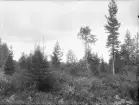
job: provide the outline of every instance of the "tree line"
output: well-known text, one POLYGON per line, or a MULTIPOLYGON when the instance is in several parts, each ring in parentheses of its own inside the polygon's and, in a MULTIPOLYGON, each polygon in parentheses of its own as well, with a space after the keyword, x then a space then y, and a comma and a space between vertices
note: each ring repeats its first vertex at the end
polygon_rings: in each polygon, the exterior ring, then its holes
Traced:
MULTIPOLYGON (((119 35, 118 29, 120 28, 121 24, 118 20, 116 16, 118 12, 118 8, 116 2, 113 0, 111 0, 108 6, 108 10, 109 14, 110 15, 106 16, 105 15, 107 22, 104 26, 104 28, 108 34, 106 45, 110 52, 110 57, 109 64, 106 63, 103 59, 104 58, 100 58, 97 54, 93 53, 90 46, 96 42, 98 40, 95 35, 91 33, 91 28, 90 30, 89 26, 81 27, 78 34, 77 35, 78 38, 82 40, 85 46, 85 53, 83 58, 79 60, 78 61, 76 56, 72 50, 69 50, 67 54, 67 61, 64 65, 68 66, 68 67, 72 68, 72 72, 74 73, 78 70, 76 69, 86 68, 90 75, 93 71, 94 74, 98 74, 101 72, 110 72, 114 75, 117 73, 125 73, 133 67, 135 67, 136 76, 138 76, 139 66, 139 33, 138 33, 132 37, 131 38, 131 34, 129 30, 126 31, 124 41, 122 44, 118 39, 119 35)), ((12 48, 8 48, 6 43, 2 43, 1 39, 0 41, 0 68, 4 68, 2 69, 4 70, 6 75, 8 74, 11 75, 16 71, 15 68, 20 68, 28 70, 28 74, 30 74, 30 78, 32 75, 32 78, 36 78, 37 82, 41 78, 45 76, 45 72, 48 71, 48 67, 60 68, 63 63, 61 62, 63 54, 63 53, 58 42, 56 42, 55 46, 51 55, 51 59, 50 63, 47 59, 47 55, 43 52, 43 50, 39 45, 35 46, 34 52, 27 55, 24 52, 18 61, 13 60, 13 53, 12 48)))

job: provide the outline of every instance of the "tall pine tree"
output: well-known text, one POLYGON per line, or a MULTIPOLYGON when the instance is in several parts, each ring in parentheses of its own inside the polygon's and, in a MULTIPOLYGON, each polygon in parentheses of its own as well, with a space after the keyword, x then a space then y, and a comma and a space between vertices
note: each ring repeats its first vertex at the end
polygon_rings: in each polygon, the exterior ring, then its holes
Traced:
POLYGON ((117 5, 114 0, 111 0, 108 6, 109 7, 108 12, 109 10, 109 14, 108 18, 106 15, 106 18, 108 23, 104 26, 107 31, 108 34, 109 32, 109 36, 108 37, 106 46, 109 48, 110 48, 112 59, 113 60, 112 64, 113 74, 115 74, 114 64, 115 58, 115 54, 118 50, 120 41, 118 41, 118 34, 119 36, 118 30, 120 26, 120 24, 117 19, 116 15, 118 11, 117 5))
POLYGON ((57 41, 55 45, 53 53, 51 57, 53 67, 54 66, 55 67, 59 67, 62 59, 60 58, 64 55, 63 54, 62 52, 59 44, 58 41, 57 41))

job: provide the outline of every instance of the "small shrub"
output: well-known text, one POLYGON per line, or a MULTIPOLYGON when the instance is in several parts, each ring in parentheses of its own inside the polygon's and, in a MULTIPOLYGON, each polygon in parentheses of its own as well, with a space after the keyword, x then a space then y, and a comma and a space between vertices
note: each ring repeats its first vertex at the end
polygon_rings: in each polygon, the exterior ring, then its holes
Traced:
POLYGON ((44 81, 44 83, 46 87, 44 88, 48 88, 48 92, 50 90, 51 91, 55 91, 59 90, 60 86, 60 84, 58 80, 58 74, 57 74, 53 72, 49 73, 49 74, 44 81))
POLYGON ((13 87, 11 83, 3 80, 0 80, 0 95, 8 95, 14 92, 15 92, 15 88, 13 87))
POLYGON ((38 87, 39 85, 38 90, 46 91, 47 92, 51 91, 52 92, 56 92, 60 90, 61 88, 62 90, 62 86, 65 82, 66 83, 70 81, 70 77, 66 72, 62 71, 50 71, 52 72, 48 72, 45 79, 39 82, 38 87))
POLYGON ((11 82, 15 89, 20 91, 21 90, 25 90, 28 86, 26 85, 30 83, 29 82, 26 78, 25 72, 27 71, 25 69, 21 69, 17 72, 16 72, 12 75, 11 82))
POLYGON ((90 89, 91 91, 95 91, 101 88, 102 86, 102 85, 101 81, 93 81, 91 86, 90 89))

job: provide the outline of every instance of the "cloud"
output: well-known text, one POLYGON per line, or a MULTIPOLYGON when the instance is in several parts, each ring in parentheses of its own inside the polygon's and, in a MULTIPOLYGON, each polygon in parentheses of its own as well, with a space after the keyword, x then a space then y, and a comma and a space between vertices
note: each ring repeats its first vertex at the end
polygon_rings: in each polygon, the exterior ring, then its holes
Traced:
POLYGON ((43 29, 57 31, 71 31, 73 29, 72 26, 73 23, 72 22, 73 19, 71 14, 63 13, 56 14, 46 13, 44 12, 43 14, 39 13, 33 13, 30 18, 30 24, 32 24, 35 28, 39 29, 43 29))
POLYGON ((44 34, 41 32, 37 30, 33 29, 8 29, 10 30, 6 30, 7 36, 7 40, 8 38, 10 42, 13 41, 17 41, 18 42, 22 40, 23 41, 27 43, 37 42, 41 40, 40 38, 44 36, 46 36, 46 34, 44 34), (12 36, 13 38, 16 37, 17 37, 18 40, 15 39, 11 40, 12 36))
MULTIPOLYGON (((45 37, 45 41, 49 41, 52 40, 65 36, 67 32, 67 29, 69 32, 72 27, 68 24, 70 23, 68 19, 71 19, 69 18, 67 19, 63 18, 63 20, 59 17, 57 18, 56 16, 55 20, 47 20, 45 21, 38 16, 37 18, 37 14, 32 16, 33 18, 29 19, 32 20, 25 24, 22 22, 26 21, 24 19, 23 21, 24 17, 22 18, 21 15, 17 14, 13 12, 6 12, 5 11, 3 21, 2 18, 0 23, 1 29, 0 29, 2 32, 0 33, 3 33, 2 36, 3 37, 9 41, 12 42, 17 41, 15 42, 20 42, 25 41, 23 42, 29 43, 41 41, 43 36, 45 37), (53 23, 50 23, 51 22, 53 23)), ((28 18, 30 18, 29 16, 27 17, 26 15, 27 20, 29 20, 28 18)))

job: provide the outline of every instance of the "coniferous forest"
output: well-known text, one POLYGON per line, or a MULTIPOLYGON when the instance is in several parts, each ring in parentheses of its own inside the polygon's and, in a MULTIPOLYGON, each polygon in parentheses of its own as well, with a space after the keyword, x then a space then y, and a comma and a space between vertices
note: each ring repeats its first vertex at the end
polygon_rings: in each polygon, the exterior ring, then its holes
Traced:
POLYGON ((13 59, 14 55, 13 48, 15 46, 7 47, 10 46, 7 42, 4 42, 0 37, 0 105, 22 104, 29 105, 33 104, 35 105, 39 104, 46 105, 137 105, 139 96, 138 95, 139 69, 139 35, 138 31, 135 36, 127 29, 124 36, 124 41, 120 42, 118 38, 120 33, 119 34, 119 30, 122 25, 117 17, 118 11, 118 7, 116 1, 111 0, 108 5, 108 15, 104 17, 106 22, 103 27, 106 33, 107 37, 106 46, 109 50, 110 59, 108 63, 101 57, 97 53, 93 53, 90 46, 95 44, 98 40, 97 35, 94 35, 90 26, 83 26, 79 27, 78 33, 76 35, 79 40, 83 42, 85 51, 84 55, 81 59, 77 59, 76 54, 73 50, 69 50, 66 55, 66 62, 62 62, 62 57, 65 55, 58 41, 56 42, 49 60, 48 61, 48 56, 44 51, 44 49, 40 44, 34 45, 34 50, 27 55, 24 51, 18 61, 13 59))

